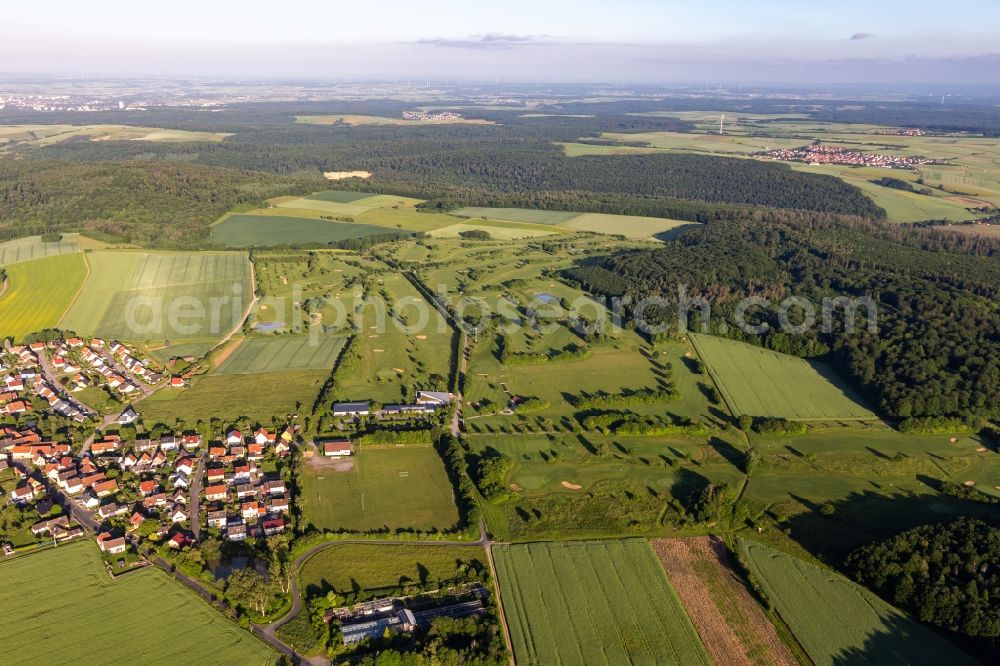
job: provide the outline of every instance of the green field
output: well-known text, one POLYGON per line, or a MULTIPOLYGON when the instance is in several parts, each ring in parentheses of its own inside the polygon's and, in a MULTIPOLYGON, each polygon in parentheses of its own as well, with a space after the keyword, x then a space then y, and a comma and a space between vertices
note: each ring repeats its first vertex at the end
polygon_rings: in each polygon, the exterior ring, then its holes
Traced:
POLYGON ((466 563, 477 569, 486 568, 486 558, 482 548, 477 546, 399 545, 373 544, 333 544, 310 557, 302 566, 299 573, 300 588, 310 597, 332 590, 352 601, 401 594, 403 587, 410 583, 433 587, 447 586, 464 578, 457 568, 458 563, 466 563))
POLYGON ((78 251, 80 247, 76 240, 77 234, 66 234, 61 242, 42 242, 39 236, 26 237, 0 243, 0 267, 50 256, 78 251))
POLYGON ((592 213, 584 213, 562 224, 571 229, 613 235, 618 234, 637 240, 649 239, 663 235, 682 227, 691 227, 700 225, 686 221, 650 217, 592 213))
POLYGON ((513 545, 501 544, 493 548, 503 605, 517 662, 523 664, 710 664, 705 649, 648 542, 637 539, 618 541, 548 542, 513 545))
POLYGON ((110 580, 93 540, 85 540, 0 563, 0 573, 5 583, 0 593, 8 639, 5 643, 3 662, 13 664, 167 664, 182 661, 188 664, 274 664, 278 657, 268 646, 229 621, 182 584, 172 581, 155 567, 131 573, 116 581, 110 580), (60 640, 59 630, 72 632, 60 640))
POLYGON ((547 236, 560 233, 559 229, 550 225, 538 225, 488 220, 481 220, 477 221, 463 221, 430 231, 430 236, 445 238, 459 238, 461 233, 476 230, 485 231, 490 234, 491 239, 506 240, 547 236))
POLYGON ((395 229, 373 225, 331 221, 317 218, 271 215, 238 214, 229 216, 212 228, 212 239, 231 247, 268 246, 278 245, 319 243, 323 244, 381 234, 394 233, 395 229))
POLYGON ((348 191, 326 190, 304 198, 311 200, 327 202, 344 203, 344 204, 357 202, 361 200, 376 196, 378 196, 371 193, 348 191))
POLYGON ((453 528, 459 520, 452 487, 442 460, 434 449, 428 446, 409 446, 401 448, 375 448, 361 446, 350 471, 336 471, 330 461, 318 457, 305 463, 302 478, 303 523, 319 530, 363 531, 406 528, 443 531, 453 528))
POLYGON ((708 335, 692 334, 695 346, 721 393, 734 414, 758 417, 777 417, 803 421, 844 420, 868 420, 876 418, 875 414, 865 407, 855 393, 826 365, 775 352, 748 344, 708 335))
POLYGON ((817 666, 840 664, 972 664, 976 662, 933 632, 883 602, 870 592, 831 570, 822 568, 754 542, 739 539, 739 552, 752 577, 817 666))
POLYGON ((0 337, 10 336, 18 340, 30 333, 56 326, 84 283, 87 273, 87 268, 82 254, 72 253, 31 260, 6 267, 8 277, 7 286, 0 296, 0 337))
POLYGON ((185 253, 154 253, 123 251, 98 251, 87 255, 91 272, 79 296, 60 322, 61 326, 83 335, 97 335, 131 341, 160 340, 204 340, 201 354, 211 348, 212 342, 226 335, 242 322, 243 314, 251 299, 249 263, 246 254, 209 252, 185 253))
POLYGON ((263 423, 270 423, 273 416, 284 417, 289 414, 310 409, 320 390, 330 373, 326 370, 300 370, 281 372, 266 372, 251 374, 215 374, 192 377, 190 387, 181 389, 167 387, 155 393, 141 403, 141 411, 146 423, 161 422, 172 426, 177 418, 192 426, 199 420, 208 421, 214 418, 234 419, 241 416, 263 423))
POLYGON ((503 221, 550 225, 560 225, 580 215, 578 212, 556 211, 537 210, 533 209, 473 207, 466 207, 450 212, 454 216, 470 218, 480 218, 503 221))
POLYGON ((344 337, 320 336, 314 340, 308 336, 280 336, 271 338, 253 338, 244 340, 230 356, 216 369, 215 374, 250 374, 296 370, 309 370, 332 369, 346 340, 344 337))
POLYGON ((82 138, 89 140, 130 140, 160 142, 191 142, 195 141, 218 142, 232 135, 229 133, 193 131, 122 125, 79 125, 54 124, 50 125, 0 125, 0 145, 21 143, 39 147, 53 145, 82 138))

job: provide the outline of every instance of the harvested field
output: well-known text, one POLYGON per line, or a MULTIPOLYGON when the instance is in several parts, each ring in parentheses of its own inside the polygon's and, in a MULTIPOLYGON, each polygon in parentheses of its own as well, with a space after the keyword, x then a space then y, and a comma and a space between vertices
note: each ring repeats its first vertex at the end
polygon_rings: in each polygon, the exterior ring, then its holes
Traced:
POLYGON ((793 666, 797 663, 789 649, 781 640, 772 622, 731 570, 722 543, 715 537, 704 536, 691 538, 653 539, 651 543, 703 641, 714 663, 720 666, 745 666, 753 664, 778 664, 793 666))

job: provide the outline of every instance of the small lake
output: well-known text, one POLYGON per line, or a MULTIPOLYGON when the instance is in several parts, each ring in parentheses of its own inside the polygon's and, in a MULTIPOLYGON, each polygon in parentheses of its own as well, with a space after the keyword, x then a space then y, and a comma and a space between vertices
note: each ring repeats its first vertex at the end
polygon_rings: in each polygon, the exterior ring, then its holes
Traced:
POLYGON ((284 322, 259 322, 254 325, 254 330, 264 332, 269 332, 284 329, 287 324, 284 322))

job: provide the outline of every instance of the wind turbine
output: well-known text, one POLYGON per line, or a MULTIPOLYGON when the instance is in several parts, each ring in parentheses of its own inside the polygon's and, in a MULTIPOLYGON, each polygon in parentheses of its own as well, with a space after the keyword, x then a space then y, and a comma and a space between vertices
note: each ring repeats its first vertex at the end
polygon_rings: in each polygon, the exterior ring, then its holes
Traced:
POLYGON ((720 125, 719 134, 722 135, 723 133, 723 127, 725 116, 723 113, 720 117, 720 125))

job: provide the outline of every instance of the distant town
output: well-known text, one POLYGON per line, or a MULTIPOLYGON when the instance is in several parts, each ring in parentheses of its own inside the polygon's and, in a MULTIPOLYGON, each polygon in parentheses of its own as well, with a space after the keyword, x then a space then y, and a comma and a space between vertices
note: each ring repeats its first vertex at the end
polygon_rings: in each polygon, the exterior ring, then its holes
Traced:
POLYGON ((915 156, 897 156, 864 152, 838 146, 815 144, 791 149, 781 148, 754 153, 753 157, 782 161, 804 162, 813 165, 827 164, 872 167, 910 170, 920 165, 931 163, 931 159, 915 156))

